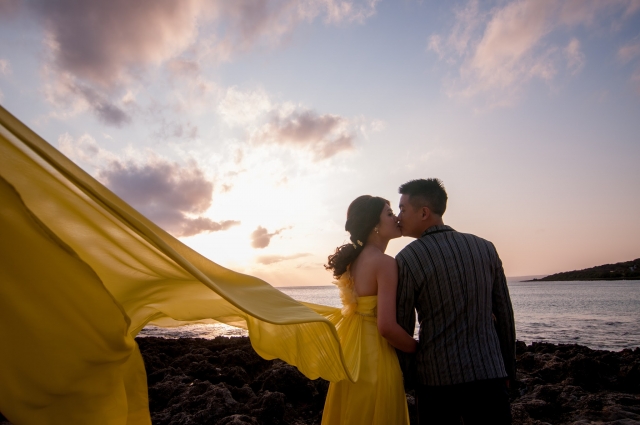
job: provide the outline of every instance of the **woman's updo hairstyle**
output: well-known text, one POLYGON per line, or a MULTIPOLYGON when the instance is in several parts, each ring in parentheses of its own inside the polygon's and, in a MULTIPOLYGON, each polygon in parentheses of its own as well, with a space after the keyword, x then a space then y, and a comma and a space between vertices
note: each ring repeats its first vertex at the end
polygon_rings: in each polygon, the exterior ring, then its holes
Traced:
POLYGON ((347 269, 347 268, 358 256, 362 251, 371 232, 379 223, 381 214, 385 205, 389 205, 389 201, 379 197, 375 197, 368 195, 364 195, 355 199, 349 206, 347 212, 347 219, 345 225, 345 230, 350 233, 350 243, 337 247, 335 253, 328 256, 328 264, 324 266, 328 270, 332 270, 335 278, 339 278, 347 269))

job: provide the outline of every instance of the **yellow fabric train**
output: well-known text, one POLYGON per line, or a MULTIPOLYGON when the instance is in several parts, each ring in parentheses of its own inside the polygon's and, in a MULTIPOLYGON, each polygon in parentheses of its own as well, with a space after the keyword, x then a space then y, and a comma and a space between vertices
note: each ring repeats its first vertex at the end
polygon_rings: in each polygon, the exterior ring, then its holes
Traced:
POLYGON ((293 365, 311 379, 321 377, 333 381, 358 379, 347 369, 333 322, 340 315, 339 309, 299 303, 257 278, 226 269, 198 254, 148 220, 73 163, 0 106, 0 411, 14 424, 150 424, 144 366, 134 336, 148 323, 164 326, 209 319, 248 329, 252 346, 264 359, 280 358, 293 365))

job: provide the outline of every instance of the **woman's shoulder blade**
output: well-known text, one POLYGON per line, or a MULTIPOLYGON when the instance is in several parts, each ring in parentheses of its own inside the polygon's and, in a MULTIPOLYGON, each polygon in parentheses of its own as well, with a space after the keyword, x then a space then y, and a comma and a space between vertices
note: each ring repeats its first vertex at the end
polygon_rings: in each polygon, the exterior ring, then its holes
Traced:
POLYGON ((396 269, 397 267, 397 263, 394 257, 392 257, 386 254, 382 254, 382 255, 378 262, 378 267, 386 269, 396 269))

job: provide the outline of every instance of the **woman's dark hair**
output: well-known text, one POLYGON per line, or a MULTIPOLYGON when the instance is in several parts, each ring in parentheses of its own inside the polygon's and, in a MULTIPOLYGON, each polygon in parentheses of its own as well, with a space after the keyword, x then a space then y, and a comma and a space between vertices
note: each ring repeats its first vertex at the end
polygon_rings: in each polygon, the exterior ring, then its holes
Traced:
POLYGON ((385 205, 390 205, 389 201, 379 197, 375 197, 368 195, 364 195, 355 199, 349 206, 347 212, 347 219, 345 225, 345 230, 350 233, 350 243, 337 247, 335 253, 328 256, 328 264, 324 265, 327 270, 332 270, 335 278, 339 278, 347 269, 347 268, 358 256, 362 251, 365 245, 370 232, 378 225, 382 211, 385 205))

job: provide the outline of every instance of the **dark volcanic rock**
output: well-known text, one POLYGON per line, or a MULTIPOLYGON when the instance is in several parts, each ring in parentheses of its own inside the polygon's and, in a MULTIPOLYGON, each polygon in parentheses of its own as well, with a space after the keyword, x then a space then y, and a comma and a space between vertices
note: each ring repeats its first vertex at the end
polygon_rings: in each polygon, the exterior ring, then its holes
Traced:
POLYGON ((256 378, 253 384, 253 388, 262 391, 273 391, 280 392, 286 395, 289 400, 297 402, 309 399, 317 392, 310 380, 303 375, 294 367, 285 363, 280 363, 269 369, 256 378))
POLYGON ((244 415, 233 415, 222 419, 217 423, 220 425, 259 425, 259 422, 254 418, 250 416, 244 415))
MULTIPOLYGON (((147 368, 151 410, 154 424, 200 424, 249 425, 319 424, 329 383, 321 379, 312 381, 303 376, 297 369, 279 360, 265 361, 254 352, 247 338, 221 338, 212 340, 190 339, 167 340, 156 338, 138 338, 147 368)), ((544 343, 525 344, 517 342, 518 381, 512 385, 511 393, 514 424, 540 425, 545 424, 586 424, 593 423, 640 424, 640 349, 611 352, 594 350, 578 345, 556 345, 544 343)), ((415 395, 410 391, 407 396, 412 422, 415 422, 415 395)))
POLYGON ((529 346, 518 342, 517 351, 518 382, 513 386, 511 393, 514 424, 588 424, 593 423, 640 424, 640 379, 638 375, 640 363, 640 349, 617 352, 600 351, 577 345, 556 345, 545 343, 535 343, 529 346))
POLYGON ((279 360, 266 361, 256 354, 247 338, 230 338, 220 337, 212 340, 187 339, 141 338, 137 340, 144 358, 148 376, 150 407, 153 423, 157 425, 200 424, 251 425, 320 424, 321 414, 329 384, 321 379, 310 381, 295 368, 279 360))
POLYGON ((277 425, 283 423, 283 419, 288 406, 286 405, 287 398, 284 394, 277 392, 264 391, 257 397, 251 399, 247 405, 249 408, 252 415, 258 418, 260 423, 267 425, 277 425))

